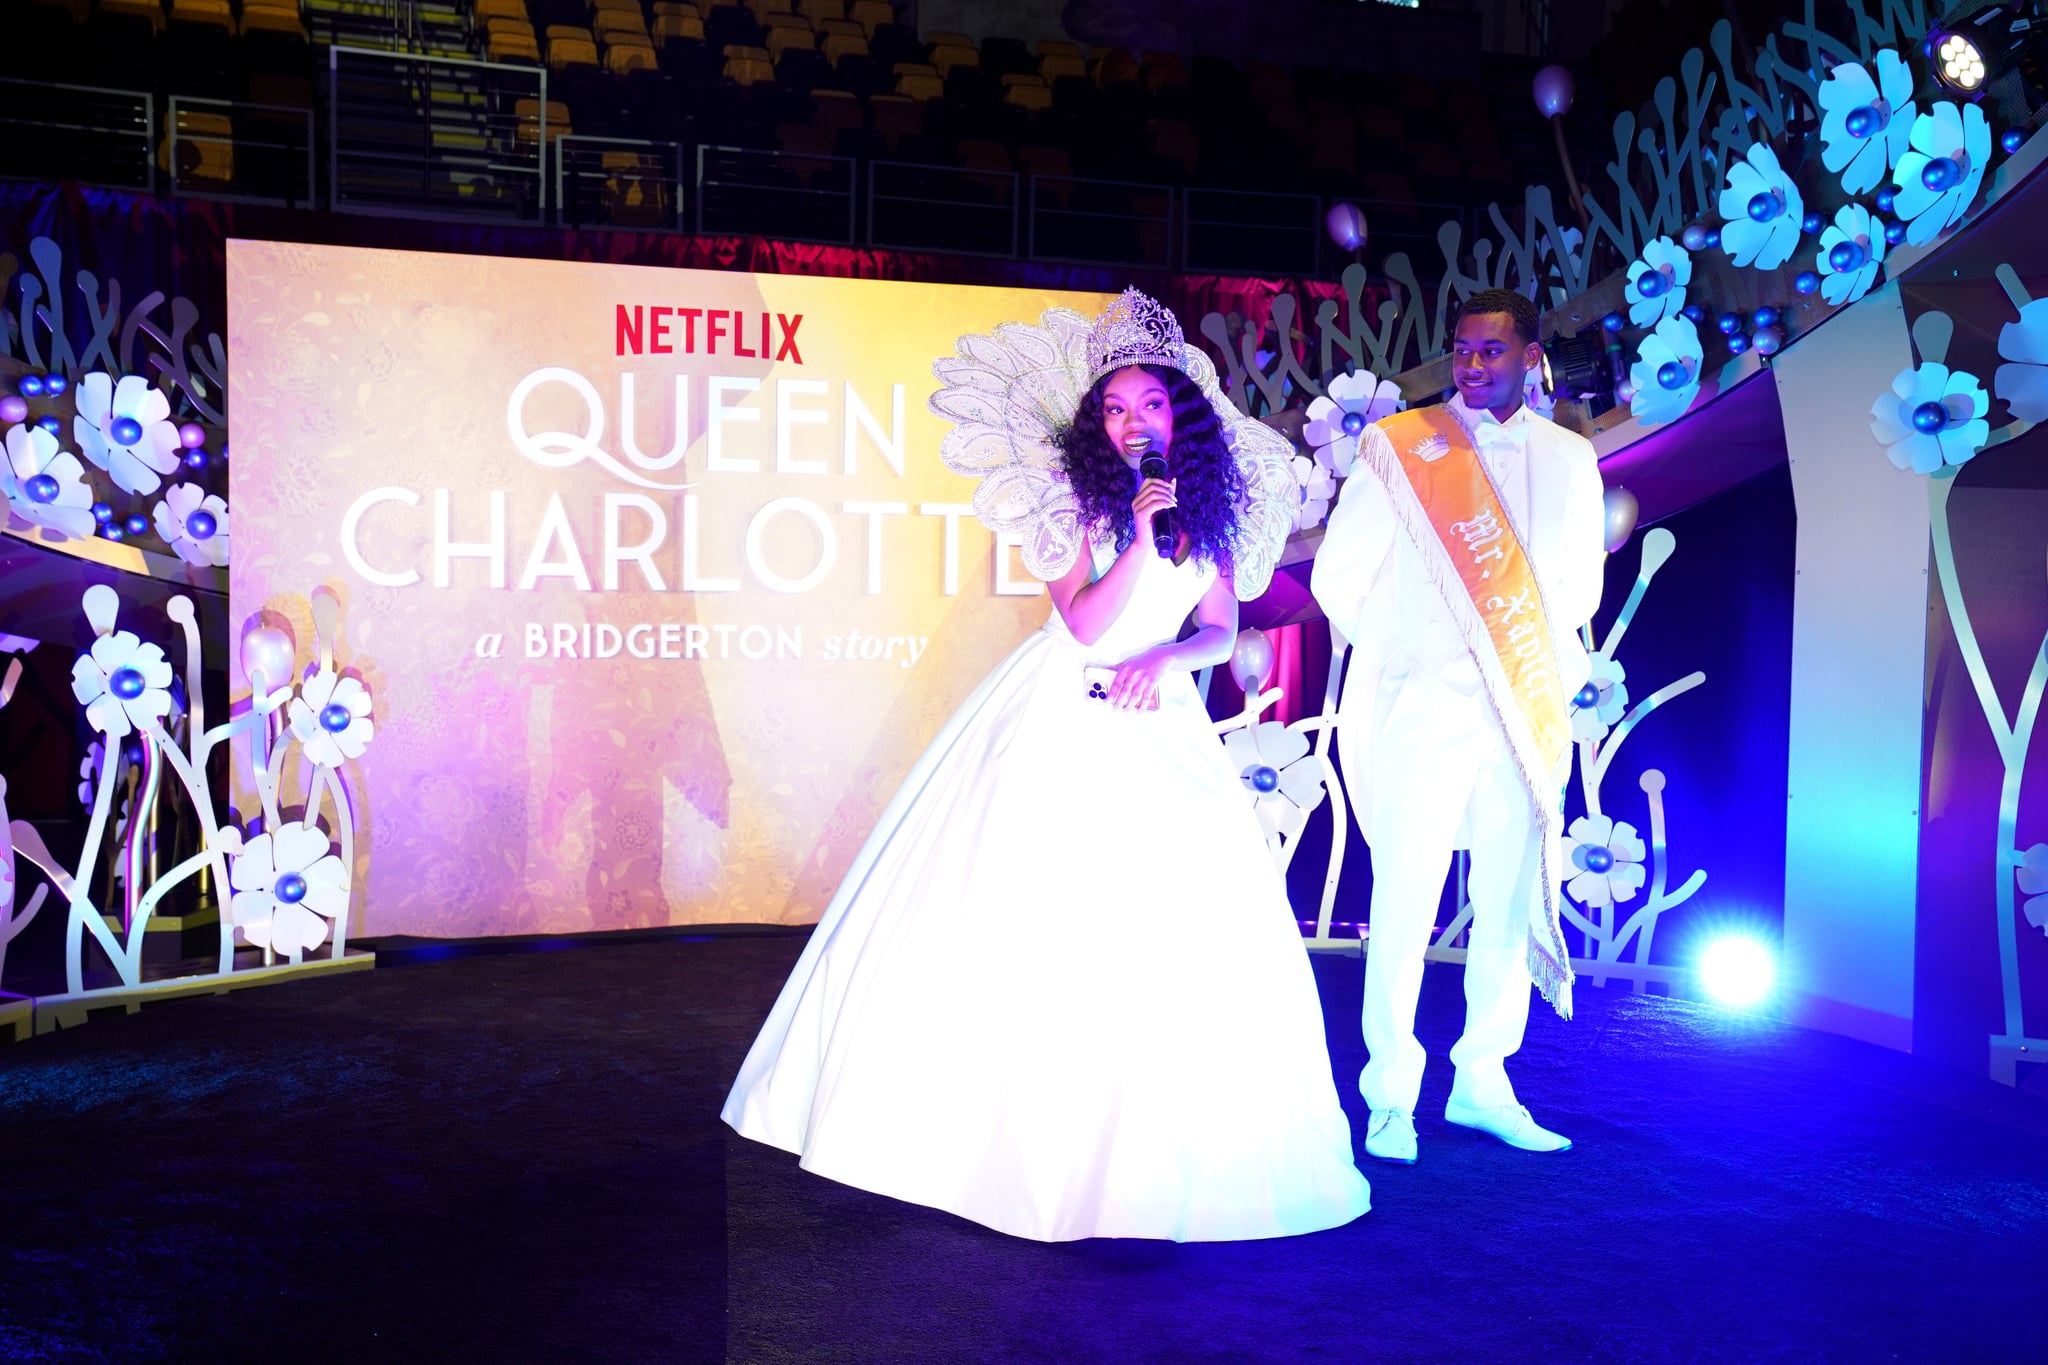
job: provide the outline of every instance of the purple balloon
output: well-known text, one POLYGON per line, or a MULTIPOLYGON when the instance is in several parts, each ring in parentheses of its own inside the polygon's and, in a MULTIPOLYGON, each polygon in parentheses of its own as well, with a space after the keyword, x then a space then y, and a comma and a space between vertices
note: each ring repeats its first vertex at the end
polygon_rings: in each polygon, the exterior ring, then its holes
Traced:
POLYGON ((291 637, 280 628, 265 625, 250 631, 244 636, 241 645, 241 660, 245 677, 249 679, 253 687, 266 693, 287 685, 291 681, 295 658, 295 645, 291 637))
POLYGON ((0 422, 10 423, 19 423, 25 421, 28 414, 28 406, 26 401, 18 395, 8 395, 0 398, 0 422))
POLYGON ((1331 240, 1342 249, 1355 251, 1363 248, 1367 240, 1368 232, 1365 214, 1357 204, 1341 202, 1331 206, 1326 215, 1325 225, 1331 240))
POLYGON ((194 449, 205 445, 206 435, 204 428, 195 423, 186 423, 180 427, 178 432, 181 444, 186 449, 194 449))
POLYGON ((1565 66, 1552 64, 1539 70, 1532 80, 1532 93, 1537 109, 1547 117, 1558 117, 1568 112, 1573 104, 1575 89, 1573 78, 1565 66))

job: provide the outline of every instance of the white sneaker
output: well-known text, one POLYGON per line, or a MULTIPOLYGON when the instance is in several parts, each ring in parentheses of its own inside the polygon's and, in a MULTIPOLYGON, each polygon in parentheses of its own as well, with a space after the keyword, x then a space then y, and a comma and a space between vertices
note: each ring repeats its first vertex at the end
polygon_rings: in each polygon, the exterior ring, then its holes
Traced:
POLYGON ((1417 1159, 1417 1136, 1412 1116, 1407 1110, 1388 1109, 1370 1112, 1368 1132, 1363 1145, 1367 1154, 1380 1160, 1412 1165, 1417 1159))
POLYGON ((1492 1107, 1471 1106, 1453 1099, 1447 1106, 1444 1115, 1446 1122, 1488 1134, 1512 1147, 1531 1152, 1554 1152, 1568 1150, 1572 1145, 1571 1140, 1537 1125, 1526 1106, 1515 1104, 1492 1107))

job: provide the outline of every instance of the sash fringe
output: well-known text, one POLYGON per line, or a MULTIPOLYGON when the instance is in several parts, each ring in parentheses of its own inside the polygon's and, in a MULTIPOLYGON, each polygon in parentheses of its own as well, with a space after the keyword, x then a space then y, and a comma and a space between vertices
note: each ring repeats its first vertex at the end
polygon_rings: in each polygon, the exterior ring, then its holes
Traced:
POLYGON ((1562 1019, 1572 1018, 1572 988, 1575 978, 1562 934, 1558 883, 1551 871, 1563 830, 1561 802, 1546 800, 1543 794, 1559 787, 1550 774, 1539 774, 1534 739, 1519 711, 1499 704, 1512 690, 1484 622, 1400 463, 1390 437, 1387 443, 1359 442, 1359 463, 1368 467, 1388 493, 1403 533, 1418 550, 1431 584, 1445 603, 1483 679, 1486 702, 1506 742, 1531 803, 1532 822, 1540 835, 1539 865, 1545 922, 1541 932, 1532 918, 1526 961, 1533 984, 1562 1019), (1395 468, 1385 468, 1383 451, 1392 456, 1395 468))

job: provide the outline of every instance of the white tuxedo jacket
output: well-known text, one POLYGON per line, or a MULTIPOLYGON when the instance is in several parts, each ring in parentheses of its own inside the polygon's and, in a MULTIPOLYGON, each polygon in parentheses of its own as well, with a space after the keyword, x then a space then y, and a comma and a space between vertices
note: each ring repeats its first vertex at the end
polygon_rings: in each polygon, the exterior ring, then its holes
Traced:
MULTIPOLYGON (((1397 522, 1393 504, 1372 474, 1359 470, 1347 479, 1316 556, 1310 586, 1327 617, 1352 645, 1340 703, 1340 735, 1346 782, 1362 829, 1372 841, 1372 790, 1378 777, 1399 784, 1404 773, 1377 768, 1427 763, 1430 729, 1470 726, 1478 715, 1493 725, 1480 674, 1424 569, 1422 557, 1397 522), (1389 734, 1388 720, 1399 715, 1399 734, 1389 734)), ((1598 609, 1605 557, 1603 488, 1592 443, 1523 407, 1505 423, 1466 406, 1461 395, 1448 405, 1473 438, 1532 564, 1548 612, 1564 695, 1573 697, 1590 675, 1590 662, 1577 631, 1598 609)), ((1389 442, 1378 425, 1363 431, 1360 444, 1389 442)))

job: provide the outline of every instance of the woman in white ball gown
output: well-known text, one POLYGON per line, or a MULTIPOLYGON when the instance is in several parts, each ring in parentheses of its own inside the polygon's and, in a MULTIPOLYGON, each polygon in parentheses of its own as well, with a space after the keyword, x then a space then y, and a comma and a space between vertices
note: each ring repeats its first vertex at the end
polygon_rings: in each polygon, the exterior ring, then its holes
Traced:
POLYGON ((1230 656, 1239 602, 1263 592, 1298 505, 1286 441, 1233 408, 1169 311, 1132 290, 1095 323, 1064 309, 961 341, 956 357, 938 362, 934 410, 956 422, 941 451, 950 468, 982 476, 976 512, 992 528, 1024 534, 1026 564, 1048 583, 1056 611, 969 698, 917 764, 853 864, 749 1052, 722 1115, 742 1135, 800 1154, 803 1168, 839 1182, 952 1212, 1013 1235, 1053 1242, 1095 1236, 1224 1241, 1298 1234, 1349 1223, 1370 1207, 1332 1077, 1313 974, 1246 790, 1212 729, 1190 673, 1230 656), (1178 531, 1166 555, 1155 549, 1151 514, 1166 509, 1178 531), (1165 457, 1173 478, 1139 478, 1146 455, 1165 457))

